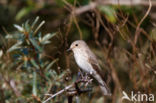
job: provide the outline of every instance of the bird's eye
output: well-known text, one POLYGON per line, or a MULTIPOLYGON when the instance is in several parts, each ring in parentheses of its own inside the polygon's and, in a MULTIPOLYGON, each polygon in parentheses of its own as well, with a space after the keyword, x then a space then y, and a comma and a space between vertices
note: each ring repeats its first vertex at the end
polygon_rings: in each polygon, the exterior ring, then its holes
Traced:
POLYGON ((75 44, 75 46, 78 46, 78 44, 75 44))

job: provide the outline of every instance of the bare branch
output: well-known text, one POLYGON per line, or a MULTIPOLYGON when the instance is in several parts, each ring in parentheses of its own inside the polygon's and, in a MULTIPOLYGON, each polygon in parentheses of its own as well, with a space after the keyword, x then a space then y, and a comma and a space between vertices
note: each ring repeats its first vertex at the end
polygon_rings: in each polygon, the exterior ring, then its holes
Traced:
MULTIPOLYGON (((77 8, 74 8, 72 12, 73 14, 78 15, 79 15, 90 10, 92 10, 96 8, 97 6, 104 5, 119 5, 134 6, 139 5, 148 6, 149 5, 148 1, 142 0, 144 1, 140 0, 109 0, 105 1, 107 0, 103 1, 105 0, 98 2, 92 2, 89 4, 88 5, 77 8)), ((156 5, 156 1, 152 1, 150 0, 150 3, 152 3, 152 5, 156 5)))
POLYGON ((90 4, 76 9, 73 11, 73 14, 78 15, 85 12, 96 8, 97 4, 96 2, 91 2, 90 4))
POLYGON ((92 83, 90 82, 94 79, 90 79, 88 76, 88 78, 84 77, 85 78, 80 79, 73 83, 69 85, 63 89, 53 95, 51 94, 44 94, 47 95, 51 96, 41 103, 45 103, 51 99, 65 92, 66 91, 67 91, 74 87, 75 88, 73 93, 73 91, 69 91, 69 95, 70 94, 69 96, 74 96, 74 95, 84 93, 89 91, 91 90, 80 90, 78 86, 78 83, 84 83, 85 87, 86 86, 90 83, 92 83))
POLYGON ((45 103, 56 96, 60 95, 61 94, 72 87, 73 87, 74 83, 70 85, 61 90, 47 99, 41 103, 45 103))
POLYGON ((152 3, 151 0, 149 0, 149 7, 146 13, 139 23, 138 23, 135 34, 134 42, 136 45, 137 41, 137 40, 141 30, 140 31, 140 27, 143 22, 149 14, 150 11, 152 7, 152 3))

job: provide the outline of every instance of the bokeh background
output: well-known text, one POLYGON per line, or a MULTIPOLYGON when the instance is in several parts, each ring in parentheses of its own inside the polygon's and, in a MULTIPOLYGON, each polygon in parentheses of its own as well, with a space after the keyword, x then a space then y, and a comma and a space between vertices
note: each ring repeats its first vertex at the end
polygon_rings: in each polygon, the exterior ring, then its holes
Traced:
MULTIPOLYGON (((72 102, 81 103, 126 103, 131 102, 127 100, 122 101, 123 91, 130 95, 131 91, 149 94, 156 94, 156 11, 155 13, 156 5, 156 0, 85 0, 0 0, 0 103, 40 103, 46 100, 49 96, 44 94, 53 94, 73 83, 77 80, 79 69, 74 60, 72 53, 67 53, 66 50, 74 40, 84 39, 89 46, 96 55, 105 77, 105 81, 112 91, 112 97, 103 96, 96 82, 91 83, 89 87, 92 90, 78 95, 72 95, 73 99, 72 102)), ((50 103, 71 103, 68 92, 65 92, 47 102, 50 103)), ((144 99, 143 103, 148 103, 144 99)))

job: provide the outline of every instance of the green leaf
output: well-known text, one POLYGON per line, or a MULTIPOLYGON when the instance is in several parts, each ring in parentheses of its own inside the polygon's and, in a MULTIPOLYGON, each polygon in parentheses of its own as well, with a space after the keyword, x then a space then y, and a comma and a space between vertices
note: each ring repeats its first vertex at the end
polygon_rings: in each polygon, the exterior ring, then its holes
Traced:
POLYGON ((36 72, 33 72, 33 90, 32 91, 33 95, 37 96, 37 76, 36 72))
POLYGON ((26 69, 28 65, 28 61, 26 60, 24 60, 24 65, 23 65, 26 69))
POLYGON ((34 36, 38 31, 45 23, 45 21, 42 21, 39 25, 34 32, 34 36))
POLYGON ((12 39, 13 37, 13 35, 8 34, 4 37, 7 39, 12 39))
POLYGON ((28 19, 24 25, 25 28, 28 33, 30 30, 29 20, 28 19))
POLYGON ((156 42, 156 29, 155 28, 151 31, 150 35, 152 39, 152 40, 156 42))
POLYGON ((59 59, 58 58, 54 60, 49 64, 48 65, 46 68, 46 70, 48 70, 52 67, 54 63, 56 63, 59 59))
POLYGON ((31 59, 30 61, 33 66, 38 69, 39 67, 37 63, 36 63, 34 59, 31 59))
POLYGON ((111 22, 111 23, 115 23, 116 21, 116 12, 114 8, 110 6, 98 6, 98 9, 105 14, 107 20, 111 22))
POLYGON ((64 72, 60 74, 58 78, 62 79, 61 78, 66 74, 66 71, 64 71, 64 72))
POLYGON ((62 1, 64 0, 55 0, 55 1, 57 5, 58 6, 62 7, 66 4, 62 1))
POLYGON ((56 79, 57 75, 56 71, 52 70, 51 73, 53 75, 51 75, 53 79, 56 79))
POLYGON ((39 16, 37 16, 35 20, 32 24, 31 28, 33 29, 37 22, 38 22, 39 18, 39 16))
POLYGON ((40 40, 41 45, 42 44, 46 44, 50 43, 49 39, 50 39, 56 35, 58 33, 52 33, 54 34, 49 33, 47 34, 42 38, 40 40))
POLYGON ((36 39, 30 38, 29 39, 30 41, 35 48, 38 49, 39 53, 40 52, 44 51, 42 49, 35 40, 36 39))
POLYGON ((21 32, 24 32, 24 28, 16 24, 14 24, 14 27, 21 32))
POLYGON ((25 7, 21 9, 17 14, 15 18, 17 21, 24 17, 26 15, 30 13, 33 8, 31 7, 25 7))
POLYGON ((11 52, 15 50, 20 48, 20 46, 22 43, 22 41, 18 41, 18 42, 8 49, 7 52, 11 52))

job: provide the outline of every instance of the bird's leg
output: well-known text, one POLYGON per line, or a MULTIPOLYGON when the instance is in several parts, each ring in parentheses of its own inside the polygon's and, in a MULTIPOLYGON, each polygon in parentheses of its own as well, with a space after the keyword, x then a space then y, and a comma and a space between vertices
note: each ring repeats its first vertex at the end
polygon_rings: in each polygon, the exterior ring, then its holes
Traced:
POLYGON ((88 81, 89 79, 90 78, 88 73, 85 73, 85 75, 83 79, 85 80, 83 81, 88 81))
POLYGON ((77 80, 79 81, 80 80, 86 81, 90 81, 91 77, 90 79, 90 75, 92 75, 92 72, 86 73, 85 73, 79 69, 78 76, 77 80))
POLYGON ((91 83, 93 79, 91 77, 90 79, 90 75, 93 73, 88 73, 90 74, 86 73, 84 79, 85 82, 86 80, 85 87, 89 86, 87 85, 91 83))
POLYGON ((83 73, 79 68, 78 76, 77 80, 84 78, 83 73))

